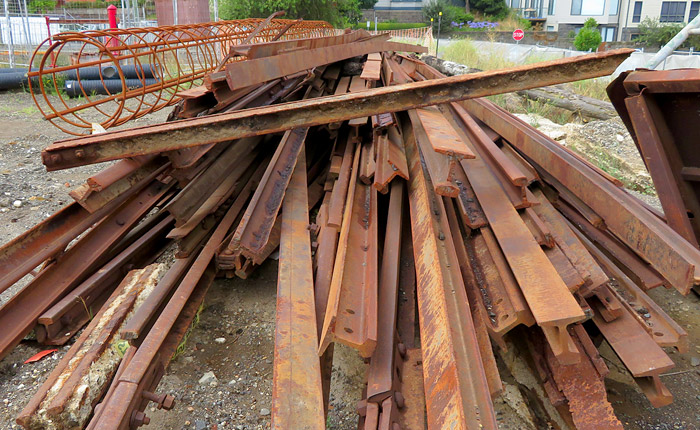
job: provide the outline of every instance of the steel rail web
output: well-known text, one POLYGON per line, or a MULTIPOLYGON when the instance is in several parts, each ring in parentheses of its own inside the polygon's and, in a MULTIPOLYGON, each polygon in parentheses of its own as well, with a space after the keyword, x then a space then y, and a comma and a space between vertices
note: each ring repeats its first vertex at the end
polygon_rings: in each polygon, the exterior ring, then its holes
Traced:
POLYGON ((280 39, 291 40, 335 35, 336 30, 327 22, 275 19, 245 19, 196 24, 124 29, 97 30, 61 33, 43 41, 34 52, 30 64, 34 65, 29 72, 29 88, 36 105, 44 117, 61 130, 74 135, 89 133, 94 122, 105 128, 116 126, 171 105, 181 99, 176 94, 195 85, 206 75, 214 71, 227 56, 232 46, 244 43, 257 43, 280 39), (82 84, 89 80, 105 88, 107 80, 120 82, 119 90, 98 96, 82 84), (79 100, 69 100, 62 85, 69 75, 78 87, 79 100), (140 83, 136 88, 127 85, 127 79, 140 83))

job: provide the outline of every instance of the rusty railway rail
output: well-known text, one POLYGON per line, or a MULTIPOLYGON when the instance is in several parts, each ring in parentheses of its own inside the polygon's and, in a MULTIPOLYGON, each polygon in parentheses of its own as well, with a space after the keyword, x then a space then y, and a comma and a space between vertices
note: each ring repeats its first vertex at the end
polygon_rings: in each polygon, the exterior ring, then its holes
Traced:
MULTIPOLYGON (((507 388, 496 358, 509 346, 528 356, 532 374, 542 386, 537 402, 550 402, 544 417, 579 429, 622 428, 607 399, 604 378, 608 371, 587 330, 599 330, 653 406, 667 405, 673 398, 659 377, 674 365, 663 347, 688 351, 688 335, 645 292, 663 284, 685 293, 700 280, 695 274, 700 260, 693 220, 678 212, 665 219, 640 204, 610 177, 480 96, 609 74, 630 51, 623 50, 447 79, 419 60, 394 51, 421 50, 358 32, 331 34, 325 24, 276 20, 274 15, 267 20, 250 20, 234 34, 223 34, 229 23, 116 32, 61 35, 54 44, 56 51, 83 37, 104 48, 104 59, 132 58, 146 66, 148 49, 165 57, 184 47, 217 51, 197 74, 204 84, 181 92, 185 78, 171 82, 186 102, 174 109, 168 123, 56 142, 41 154, 49 171, 119 159, 69 194, 76 201, 0 249, 0 293, 31 272, 35 277, 0 310, 0 356, 4 356, 34 327, 41 343, 63 343, 88 322, 79 301, 101 309, 16 421, 26 428, 67 411, 79 380, 106 349, 127 341, 125 355, 109 362, 109 375, 86 399, 81 424, 89 429, 134 429, 149 423, 148 404, 165 409, 176 407, 172 396, 154 391, 217 275, 246 278, 278 248, 279 259, 271 415, 273 428, 325 429, 335 342, 346 344, 367 360, 366 389, 357 401, 358 425, 365 430, 464 428, 498 429, 494 399, 507 388), (176 251, 168 267, 148 266, 166 246, 176 251), (340 61, 357 62, 358 75, 347 75, 340 61), (161 34, 161 41, 150 43, 147 34, 161 34), (51 385, 67 382, 47 396, 51 385), (365 61, 347 58, 368 53, 365 61), (100 341, 88 348, 90 336, 100 341)), ((684 72, 661 77, 634 71, 611 87, 621 99, 643 97, 652 108, 654 94, 692 93, 695 83, 680 84, 684 72)), ((663 138, 668 136, 657 110, 643 130, 636 103, 624 101, 642 150, 673 158, 663 138)), ((163 97, 159 102, 107 116, 105 126, 120 124, 176 99, 163 97)), ((670 202, 692 204, 682 185, 664 182, 670 202)), ((667 181, 674 160, 649 167, 656 180, 667 181)), ((158 93, 141 92, 121 93, 124 101, 158 93)), ((68 105, 53 121, 82 112, 68 105)), ((693 166, 684 164, 684 181, 695 181, 693 166)), ((58 65, 51 74, 70 70, 58 65)), ((101 66, 101 57, 86 64, 101 66)))

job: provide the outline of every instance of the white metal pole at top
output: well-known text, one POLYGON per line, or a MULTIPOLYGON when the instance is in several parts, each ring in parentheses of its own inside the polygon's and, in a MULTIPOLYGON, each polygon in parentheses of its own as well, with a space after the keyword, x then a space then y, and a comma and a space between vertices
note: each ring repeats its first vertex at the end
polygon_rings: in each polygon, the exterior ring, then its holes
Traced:
POLYGON ((213 0, 214 8, 214 21, 218 21, 219 19, 219 15, 218 0, 213 0))
POLYGON ((24 12, 22 6, 22 1, 18 0, 18 6, 20 13, 20 18, 22 22, 24 35, 25 37, 25 43, 27 47, 27 50, 29 50, 30 41, 29 39, 28 20, 25 20, 26 8, 26 0, 24 2, 24 12))
POLYGON ((126 23, 125 14, 125 0, 121 0, 121 13, 122 17, 121 22, 122 28, 124 28, 128 27, 126 23))
POLYGON ((23 0, 24 10, 24 16, 29 35, 28 38, 28 42, 26 42, 30 45, 32 44, 31 37, 31 28, 28 15, 27 0, 23 0))
POLYGON ((178 24, 178 15, 177 0, 173 0, 173 24, 176 25, 178 24))
POLYGON ((12 29, 11 22, 9 14, 8 5, 8 0, 3 0, 4 5, 5 15, 7 26, 7 31, 9 39, 9 44, 8 42, 9 50, 9 54, 10 68, 14 68, 15 63, 13 42, 12 29))

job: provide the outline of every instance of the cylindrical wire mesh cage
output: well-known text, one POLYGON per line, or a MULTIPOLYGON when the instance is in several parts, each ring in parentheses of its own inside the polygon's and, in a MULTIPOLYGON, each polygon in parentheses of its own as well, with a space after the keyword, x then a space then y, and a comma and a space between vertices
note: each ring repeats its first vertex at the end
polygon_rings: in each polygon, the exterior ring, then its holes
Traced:
MULTIPOLYGON (((89 133, 95 123, 105 128, 113 127, 173 104, 179 100, 176 93, 201 84, 203 77, 214 71, 233 45, 241 44, 265 19, 246 19, 198 24, 126 29, 97 30, 61 33, 43 42, 34 52, 29 73, 29 87, 35 103, 46 119, 67 133, 78 135, 89 133), (72 86, 69 92, 66 87, 68 81, 72 86), (115 85, 115 80, 119 80, 122 85, 115 85)), ((330 24, 322 21, 298 21, 273 19, 249 43, 270 41, 286 28, 281 40, 329 36, 336 32, 330 24)))

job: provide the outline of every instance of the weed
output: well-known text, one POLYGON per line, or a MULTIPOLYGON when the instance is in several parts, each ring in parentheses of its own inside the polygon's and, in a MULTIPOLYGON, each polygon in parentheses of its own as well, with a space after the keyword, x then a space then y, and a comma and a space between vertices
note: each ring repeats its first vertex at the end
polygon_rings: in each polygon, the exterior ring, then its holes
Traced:
POLYGON ((76 300, 81 302, 87 314, 90 321, 92 320, 94 316, 91 310, 87 305, 86 301, 80 296, 78 296, 76 300))
POLYGON ((175 359, 184 353, 186 344, 192 331, 199 323, 200 315, 204 308, 204 303, 202 303, 198 309, 194 317, 191 325, 183 337, 180 343, 177 347, 172 357, 171 356, 171 361, 175 359))

